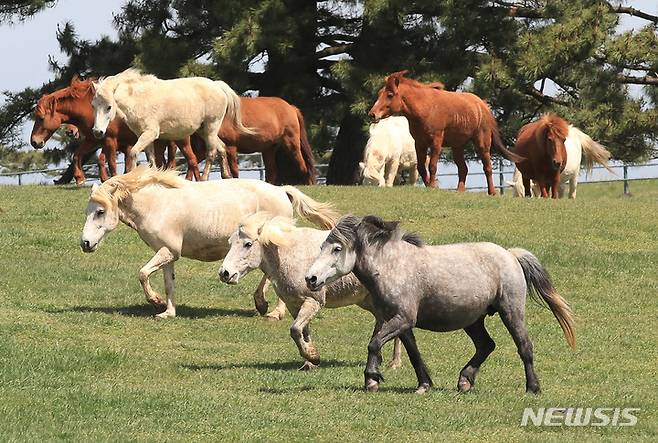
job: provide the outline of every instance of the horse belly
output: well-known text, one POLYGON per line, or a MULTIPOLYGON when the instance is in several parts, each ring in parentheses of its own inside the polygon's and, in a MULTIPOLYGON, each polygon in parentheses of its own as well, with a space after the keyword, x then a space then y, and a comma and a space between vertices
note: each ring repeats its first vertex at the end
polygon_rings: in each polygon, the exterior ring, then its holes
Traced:
POLYGON ((475 291, 461 294, 457 292, 453 292, 445 294, 433 295, 422 300, 418 307, 417 316, 416 327, 438 332, 444 332, 462 329, 474 323, 482 316, 486 314, 489 306, 493 303, 495 296, 495 291, 475 291))

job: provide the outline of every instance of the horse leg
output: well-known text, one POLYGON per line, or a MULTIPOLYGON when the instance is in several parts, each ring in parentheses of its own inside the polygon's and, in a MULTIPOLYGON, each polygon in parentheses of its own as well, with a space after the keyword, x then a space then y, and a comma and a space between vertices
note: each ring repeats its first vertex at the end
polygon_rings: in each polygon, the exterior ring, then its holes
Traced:
POLYGON ((525 198, 526 197, 532 197, 532 189, 531 180, 525 176, 522 177, 522 178, 524 189, 525 198))
MULTIPOLYGON (((299 176, 306 178, 309 176, 309 172, 303 157, 301 153, 301 141, 299 135, 295 136, 284 136, 283 143, 284 148, 297 165, 299 176)), ((314 183, 312 181, 309 177, 304 184, 310 185, 314 183)))
POLYGON ((431 149, 429 164, 429 186, 434 188, 438 187, 438 183, 436 177, 438 162, 442 148, 444 135, 442 131, 433 137, 433 145, 431 149))
POLYGON ((286 306, 282 299, 278 298, 277 306, 270 312, 265 316, 266 319, 277 320, 275 321, 281 320, 285 317, 286 311, 286 306))
POLYGON ((192 180, 193 177, 196 181, 200 181, 200 174, 198 166, 198 159, 192 147, 190 137, 185 137, 187 138, 177 141, 178 146, 187 162, 188 166, 186 176, 186 180, 192 180))
POLYGON ((135 165, 134 157, 132 155, 132 145, 126 145, 126 147, 124 157, 124 173, 130 172, 134 167, 135 165))
POLYGON ((376 324, 375 330, 371 339, 368 345, 368 356, 365 371, 364 369, 365 387, 366 391, 375 392, 379 389, 379 383, 383 379, 378 367, 381 359, 381 348, 385 343, 398 336, 404 331, 411 328, 411 322, 398 315, 397 315, 389 320, 382 323, 379 329, 376 328, 380 325, 376 324))
POLYGON ((575 199, 576 197, 576 193, 578 177, 578 176, 577 172, 569 181, 569 198, 571 199, 575 199))
POLYGON ((157 308, 167 307, 166 306, 160 295, 151 288, 149 279, 151 274, 155 272, 167 264, 174 262, 176 258, 172 252, 167 247, 163 247, 139 270, 139 279, 147 301, 157 308))
POLYGON ((174 303, 175 280, 174 271, 174 264, 175 263, 171 262, 164 265, 163 268, 165 291, 167 299, 166 304, 166 310, 163 312, 156 315, 157 318, 165 319, 168 318, 174 318, 176 315, 176 311, 174 303))
POLYGON ((452 149, 453 156, 453 160, 456 164, 458 171, 458 183, 457 192, 465 192, 465 183, 468 171, 467 163, 466 163, 464 155, 464 150, 463 146, 461 147, 452 149))
POLYGON ((411 328, 410 328, 401 333, 400 338, 406 349, 411 363, 414 368, 418 381, 418 387, 416 391, 417 394, 423 394, 430 390, 433 384, 428 371, 423 361, 417 346, 414 334, 411 328))
POLYGON ((239 167, 237 153, 237 146, 226 146, 227 154, 227 159, 231 173, 233 178, 239 178, 239 167))
POLYGON ((534 370, 533 361, 533 345, 529 337, 525 324, 524 305, 519 303, 519 307, 499 307, 498 312, 505 326, 510 333, 517 347, 518 352, 524 366, 526 381, 526 392, 535 393, 540 393, 540 388, 538 379, 534 370))
POLYGON ((290 329, 290 335, 297 346, 300 354, 307 362, 301 369, 312 369, 320 363, 320 356, 317 350, 310 340, 310 335, 308 329, 308 324, 317 314, 321 308, 320 302, 310 297, 306 297, 290 329))
POLYGON ((218 153, 219 155, 221 176, 223 179, 228 178, 232 178, 228 167, 225 143, 219 138, 218 133, 224 116, 222 114, 221 118, 213 122, 204 124, 202 131, 202 137, 206 144, 207 149, 206 162, 204 169, 203 179, 204 181, 208 180, 211 167, 218 153))
POLYGON ((267 150, 269 151, 262 152, 262 156, 265 169, 265 178, 268 183, 277 185, 278 173, 275 158, 275 153, 271 150, 267 150))
POLYGON ((108 175, 106 168, 106 153, 102 149, 97 158, 97 163, 99 175, 99 179, 103 182, 107 180, 109 178, 108 175))
POLYGON ((386 187, 393 187, 398 172, 399 166, 399 159, 394 159, 386 164, 385 177, 385 183, 386 187))
POLYGON ((417 163, 416 168, 419 174, 422 179, 425 186, 428 187, 429 185, 429 180, 427 168, 426 164, 427 154, 427 147, 422 148, 416 143, 416 147, 417 163))
POLYGON ((255 306, 256 309, 261 316, 263 316, 267 313, 268 307, 268 303, 263 295, 269 286, 269 281, 266 275, 263 276, 258 286, 253 295, 255 306))
POLYGON ((560 178, 560 174, 558 171, 553 178, 551 186, 551 198, 554 199, 558 199, 559 197, 560 178))
POLYGON ((176 143, 177 142, 171 141, 168 143, 167 152, 167 159, 166 168, 169 169, 176 169, 176 154, 178 147, 176 143))
POLYGON ((154 163, 157 168, 163 168, 165 161, 165 140, 159 139, 153 142, 154 150, 154 159, 152 162, 147 151, 147 158, 148 156, 150 161, 152 165, 154 163))
POLYGON ((474 386, 477 373, 481 365, 486 359, 495 349, 495 343, 486 330, 484 322, 484 315, 473 324, 464 329, 475 345, 476 350, 474 355, 464 367, 461 371, 457 387, 460 392, 467 392, 474 386))
POLYGON ((418 169, 417 167, 412 167, 414 168, 409 169, 409 179, 408 184, 411 186, 415 186, 418 180, 419 176, 418 169))
POLYGON ((104 142, 104 146, 103 150, 105 151, 107 160, 109 165, 110 176, 114 176, 117 175, 117 161, 116 159, 117 155, 118 143, 116 138, 105 137, 104 142))
POLYGON ((392 369, 398 369, 402 366, 401 357, 401 341, 399 337, 394 338, 394 344, 393 355, 392 360, 388 363, 388 367, 392 369))
POLYGON ((152 166, 155 160, 154 155, 153 148, 153 144, 159 135, 159 131, 152 129, 148 129, 139 136, 137 141, 133 147, 130 151, 130 155, 132 159, 133 164, 136 164, 138 155, 145 150, 148 150, 147 155, 152 166))

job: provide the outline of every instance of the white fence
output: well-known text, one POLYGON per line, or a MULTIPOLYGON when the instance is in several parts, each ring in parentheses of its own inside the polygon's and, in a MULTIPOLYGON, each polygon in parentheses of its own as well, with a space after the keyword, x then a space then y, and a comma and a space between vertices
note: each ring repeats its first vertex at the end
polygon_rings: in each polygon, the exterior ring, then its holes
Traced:
MULTIPOLYGON (((609 164, 615 174, 611 174, 604 168, 597 165, 589 176, 583 171, 578 183, 609 182, 622 182, 624 194, 630 193, 630 182, 641 180, 658 179, 658 158, 643 164, 628 164, 614 161, 609 164)), ((62 174, 67 168, 51 168, 38 170, 4 172, 0 173, 0 185, 49 184, 53 184, 53 179, 62 174)), ((494 180, 501 193, 510 190, 506 182, 511 181, 514 170, 514 165, 506 161, 501 160, 494 162, 494 180)), ((265 180, 265 171, 258 155, 239 156, 242 164, 246 161, 250 166, 240 168, 241 177, 265 180)), ((470 161, 467 183, 467 191, 481 191, 486 189, 486 183, 481 164, 477 161, 470 161)), ((452 163, 442 161, 439 166, 438 180, 442 189, 455 189, 457 182, 456 166, 452 163)), ((96 181, 98 177, 97 167, 93 165, 85 165, 84 170, 89 182, 96 181)), ((324 184, 328 165, 324 164, 315 165, 319 172, 318 183, 324 184)), ((219 178, 219 169, 215 166, 211 171, 211 178, 219 178)), ((123 170, 123 164, 119 163, 119 169, 123 170)))

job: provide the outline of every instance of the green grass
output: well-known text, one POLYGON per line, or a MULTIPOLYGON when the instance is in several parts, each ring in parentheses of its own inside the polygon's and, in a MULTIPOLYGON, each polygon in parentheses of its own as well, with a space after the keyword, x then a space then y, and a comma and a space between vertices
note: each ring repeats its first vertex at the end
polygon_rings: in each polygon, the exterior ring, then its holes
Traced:
MULTIPOLYGON (((384 370, 385 381, 379 394, 362 393, 363 367, 373 322, 370 314, 355 308, 323 311, 311 326, 323 360, 320 369, 306 374, 295 370, 302 363, 288 334, 291 319, 270 323, 256 316, 250 294, 258 282, 256 272, 236 288, 221 284, 216 277, 218 265, 181 259, 176 266, 178 318, 156 322, 142 295, 136 272, 153 254, 125 225, 110 235, 95 254, 83 255, 77 246, 89 189, 42 187, 0 187, 0 440, 170 441, 209 440, 292 441, 555 441, 636 440, 655 441, 658 437, 658 272, 658 182, 633 183, 633 198, 620 197, 620 184, 581 185, 576 201, 525 200, 413 188, 393 189, 314 187, 303 190, 317 199, 332 201, 342 211, 402 219, 406 228, 420 232, 429 243, 486 240, 532 250, 552 274, 556 285, 577 314, 578 349, 573 353, 567 346, 557 323, 550 312, 528 302, 527 324, 534 343, 536 368, 544 392, 538 396, 525 395, 523 370, 512 340, 496 315, 486 321, 498 347, 483 367, 474 392, 457 396, 455 388, 459 370, 472 354, 472 344, 463 332, 439 334, 417 331, 417 341, 435 380, 435 389, 423 397, 414 395, 415 376, 406 356, 402 370, 384 370), (523 408, 552 406, 641 407, 638 425, 630 428, 519 427, 523 408)), ((157 273, 153 284, 163 287, 157 273)))

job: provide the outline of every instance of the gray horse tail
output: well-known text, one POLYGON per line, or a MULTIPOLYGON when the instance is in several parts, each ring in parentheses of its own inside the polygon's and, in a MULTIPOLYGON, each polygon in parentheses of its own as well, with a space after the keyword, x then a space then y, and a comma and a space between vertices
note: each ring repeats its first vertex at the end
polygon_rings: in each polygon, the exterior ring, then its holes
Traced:
POLYGON ((568 304, 558 293, 552 282, 548 273, 535 256, 527 250, 517 248, 513 248, 508 251, 513 254, 521 265, 527 284, 530 295, 532 297, 541 304, 542 299, 555 316, 563 331, 567 342, 573 350, 575 348, 576 341, 575 336, 575 328, 572 311, 568 304), (541 298, 537 297, 537 293, 541 298))
POLYGON ((311 198, 292 186, 287 185, 281 187, 288 197, 292 205, 295 212, 315 224, 326 229, 331 229, 336 225, 339 215, 330 203, 325 203, 316 201, 311 198))

